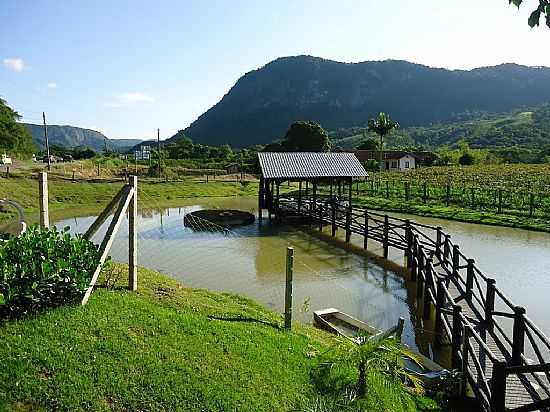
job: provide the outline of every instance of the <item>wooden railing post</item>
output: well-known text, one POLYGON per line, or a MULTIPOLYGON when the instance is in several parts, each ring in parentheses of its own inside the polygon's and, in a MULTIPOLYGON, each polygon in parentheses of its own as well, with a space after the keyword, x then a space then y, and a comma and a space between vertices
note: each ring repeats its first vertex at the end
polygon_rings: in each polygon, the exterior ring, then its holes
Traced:
POLYGON ((413 281, 417 281, 417 277, 418 277, 417 273, 418 251, 418 235, 413 235, 412 238, 413 238, 412 242, 411 255, 411 280, 413 281))
POLYGON ((431 258, 428 258, 426 262, 425 268, 426 278, 424 288, 424 293, 423 297, 424 301, 423 310, 423 319, 428 321, 431 317, 431 300, 430 289, 433 293, 433 263, 431 258))
POLYGON ((490 411, 493 412, 504 412, 506 408, 506 362, 502 361, 494 362, 492 370, 491 386, 490 411))
POLYGON ((486 288, 485 311, 485 327, 487 331, 492 332, 493 330, 493 316, 495 300, 496 287, 496 283, 495 279, 488 278, 486 282, 487 283, 486 288))
POLYGON ((411 268, 412 252, 412 230, 410 220, 406 220, 405 223, 405 233, 406 243, 407 243, 404 255, 405 261, 405 266, 409 269, 411 268))
POLYGON ((471 326, 465 323, 463 326, 463 333, 462 354, 462 358, 460 386, 460 392, 462 396, 466 396, 466 391, 468 379, 467 379, 469 371, 468 365, 469 361, 469 357, 470 337, 472 333, 471 326))
POLYGON ((39 198, 40 220, 40 227, 43 229, 49 229, 49 217, 48 194, 48 176, 46 172, 39 172, 39 198))
POLYGON ((452 273, 453 277, 458 278, 459 274, 460 254, 460 249, 458 245, 453 245, 452 266, 452 273))
POLYGON ((364 234, 364 240, 363 244, 364 250, 367 250, 368 243, 369 227, 369 217, 368 212, 366 209, 364 212, 364 231, 363 236, 364 234))
POLYGON ((441 260, 442 256, 441 249, 443 242, 442 237, 443 239, 443 234, 442 229, 443 228, 438 226, 436 232, 436 248, 435 253, 438 259, 441 260))
POLYGON ((389 252, 389 220, 388 215, 384 215, 384 227, 383 248, 383 256, 384 258, 388 258, 389 252))
POLYGON ((514 309, 513 341, 512 350, 512 361, 513 365, 522 365, 522 354, 524 353, 525 329, 525 316, 526 311, 524 307, 515 306, 514 309))
POLYGON ((334 237, 336 233, 337 228, 336 223, 336 203, 334 202, 332 202, 332 212, 331 216, 332 224, 332 236, 334 237))
POLYGON ((446 234, 443 236, 445 237, 443 255, 443 260, 446 266, 449 261, 450 255, 450 235, 446 234))
POLYGON ((443 322, 443 310, 445 303, 445 283, 444 279, 438 278, 437 280, 436 303, 436 316, 435 323, 436 341, 438 344, 442 344, 443 322))
POLYGON ((346 211, 346 242, 349 243, 351 238, 351 210, 349 207, 346 211))
POLYGON ((285 313, 284 326, 287 330, 291 329, 292 323, 292 310, 293 288, 293 273, 294 253, 294 249, 291 247, 287 247, 286 262, 286 275, 285 298, 285 313))
POLYGON ((424 256, 423 247, 422 245, 418 245, 417 254, 418 259, 417 274, 417 297, 422 299, 424 286, 423 287, 424 281, 424 272, 425 268, 424 263, 424 256))
POLYGON ((131 176, 129 183, 133 190, 132 198, 129 204, 129 212, 128 210, 129 218, 129 289, 133 291, 137 290, 137 218, 137 202, 138 198, 137 185, 137 176, 131 176))
POLYGON ((458 305, 453 305, 453 316, 452 335, 451 339, 452 347, 452 365, 453 369, 457 369, 461 366, 459 353, 460 355, 461 340, 463 328, 462 323, 462 307, 458 305))
POLYGON ((467 259, 467 267, 466 288, 466 298, 471 301, 473 294, 474 272, 474 266, 475 260, 473 259, 467 259))

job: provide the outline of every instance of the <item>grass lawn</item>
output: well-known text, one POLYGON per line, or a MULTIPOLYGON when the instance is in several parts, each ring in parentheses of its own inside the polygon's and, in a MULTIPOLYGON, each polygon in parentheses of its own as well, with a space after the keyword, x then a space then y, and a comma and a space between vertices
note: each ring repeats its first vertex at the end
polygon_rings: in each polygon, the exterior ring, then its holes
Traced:
MULTIPOLYGON (((121 281, 102 281, 103 287, 97 288, 86 306, 68 306, 51 309, 20 321, 7 321, 0 326, 0 410, 21 411, 37 410, 150 411, 341 411, 341 409, 311 409, 320 399, 311 374, 322 353, 335 344, 336 338, 309 325, 295 324, 291 332, 284 331, 282 317, 243 297, 188 288, 156 272, 139 269, 139 291, 131 292, 124 289, 126 265, 114 265, 110 277, 121 281)), ((394 400, 382 390, 370 389, 367 410, 396 411, 394 400)), ((435 402, 423 397, 412 403, 412 410, 439 410, 435 402)))

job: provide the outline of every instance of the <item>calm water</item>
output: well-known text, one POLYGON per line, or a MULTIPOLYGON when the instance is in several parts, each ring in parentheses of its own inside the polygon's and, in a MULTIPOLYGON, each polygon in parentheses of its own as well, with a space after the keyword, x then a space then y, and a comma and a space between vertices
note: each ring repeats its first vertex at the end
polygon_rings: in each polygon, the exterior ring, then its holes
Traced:
MULTIPOLYGON (((401 315, 406 319, 404 341, 426 353, 430 350, 425 341, 430 336, 414 326, 416 317, 414 286, 409 284, 400 276, 375 264, 370 258, 351 253, 336 245, 320 240, 314 235, 287 225, 269 224, 265 218, 262 226, 258 223, 235 229, 228 234, 196 232, 184 226, 183 219, 185 213, 202 208, 231 208, 254 211, 257 199, 194 199, 192 205, 175 208, 144 211, 139 218, 139 264, 166 273, 189 286, 238 293, 254 298, 271 309, 282 312, 284 301, 285 255, 287 245, 295 247, 294 294, 294 314, 299 320, 311 322, 313 310, 330 307, 336 307, 374 326, 383 329, 394 325, 401 315)), ((531 318, 545 331, 550 331, 550 321, 547 317, 544 303, 550 290, 550 277, 547 272, 550 261, 550 235, 509 228, 499 228, 411 216, 411 220, 444 227, 467 255, 475 258, 484 272, 496 278, 497 284, 519 305, 525 305, 531 318)), ((122 226, 111 252, 114 260, 127 261, 127 228, 122 226)), ((95 217, 71 218, 58 222, 57 226, 70 226, 72 231, 84 232, 95 217)), ((400 264, 403 260, 402 253, 393 252, 390 257, 400 264)), ((373 252, 380 251, 379 245, 371 242, 373 252)), ((362 240, 358 237, 352 241, 362 244, 362 240)), ((100 239, 101 231, 94 240, 100 239)))

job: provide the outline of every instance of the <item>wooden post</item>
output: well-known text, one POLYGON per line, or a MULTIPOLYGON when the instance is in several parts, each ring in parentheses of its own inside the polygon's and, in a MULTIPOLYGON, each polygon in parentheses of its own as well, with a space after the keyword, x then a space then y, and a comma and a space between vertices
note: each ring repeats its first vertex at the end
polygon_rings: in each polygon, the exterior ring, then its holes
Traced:
POLYGON ((333 201, 332 204, 332 213, 331 217, 332 223, 332 236, 334 237, 336 233, 337 228, 336 223, 336 205, 333 201))
POLYGON ((100 165, 98 161, 97 166, 97 176, 100 177, 100 165))
POLYGON ((131 176, 129 180, 129 184, 134 190, 129 206, 129 282, 129 289, 133 291, 137 290, 137 202, 138 198, 137 185, 137 176, 131 176))
POLYGON ((310 222, 311 222, 312 217, 312 213, 314 212, 316 208, 317 196, 317 183, 318 182, 314 181, 312 183, 312 202, 310 202, 309 214, 310 222))
MULTIPOLYGON (((157 169, 157 173, 159 179, 161 176, 161 162, 160 143, 160 130, 158 127, 157 132, 157 162, 158 160, 157 169)), ((208 174, 207 176, 207 183, 208 181, 208 174)))
POLYGON ((367 250, 368 243, 369 227, 369 222, 368 210, 365 210, 364 213, 364 231, 363 236, 364 234, 364 240, 363 244, 364 250, 367 250))
POLYGON ((529 211, 529 217, 533 217, 534 209, 534 194, 532 193, 530 193, 530 199, 529 204, 530 202, 529 211))
POLYGON ((292 325, 292 307, 293 289, 292 291, 293 283, 293 273, 294 251, 293 247, 287 247, 286 264, 286 276, 285 299, 285 316, 284 325, 285 329, 290 330, 292 325))
POLYGON ((486 287, 485 318, 485 329, 490 332, 494 331, 493 330, 493 316, 495 300, 496 286, 496 279, 488 278, 486 282, 487 283, 486 287))
POLYGON ((525 331, 525 320, 524 316, 526 312, 525 308, 517 306, 514 309, 513 341, 512 350, 512 361, 513 365, 518 365, 518 366, 522 364, 522 355, 524 351, 525 331))
POLYGON ((346 242, 349 243, 351 238, 351 209, 348 208, 346 211, 346 242))
POLYGON ((417 266, 418 244, 418 235, 414 235, 412 238, 411 257, 411 280, 413 281, 417 281, 417 266))
POLYGON ((493 364, 492 372, 491 385, 491 397, 490 402, 491 412, 504 412, 506 409, 506 362, 502 361, 498 361, 493 364))
POLYGON ((383 256, 384 258, 388 258, 389 250, 389 226, 388 215, 384 215, 384 228, 383 249, 383 256))
POLYGON ((437 258, 441 260, 441 251, 443 232, 442 234, 442 229, 441 227, 437 227, 436 238, 436 249, 435 253, 437 257, 437 258))
POLYGON ((459 355, 460 351, 462 330, 463 330, 462 323, 462 307, 458 305, 453 305, 453 314, 452 335, 451 339, 452 347, 452 365, 453 369, 458 369, 460 366, 460 359, 459 355))
POLYGON ((319 205, 319 210, 318 208, 319 214, 319 231, 321 231, 322 233, 323 227, 323 205, 321 202, 319 205))
POLYGON ((40 219, 40 227, 43 229, 48 229, 50 225, 49 222, 49 217, 48 194, 48 176, 46 172, 39 172, 39 197, 40 219))
POLYGON ((443 317, 443 310, 445 302, 445 283, 444 279, 437 279, 436 298, 436 303, 435 307, 436 311, 435 327, 436 337, 436 341, 438 344, 442 344, 443 322, 442 315, 443 317))
POLYGON ((475 209, 475 188, 473 187, 471 187, 471 205, 472 209, 475 209))
POLYGON ((502 213, 502 190, 503 189, 499 188, 498 193, 498 213, 502 213))
POLYGON ((446 265, 449 261, 450 255, 450 235, 446 234, 443 236, 445 237, 444 246, 444 253, 443 260, 445 263, 446 265))
POLYGON ((469 355, 470 339, 472 332, 468 324, 464 324, 463 333, 462 358, 461 372, 460 387, 460 392, 462 396, 465 396, 466 394, 468 370, 469 355))
POLYGON ((431 301, 430 288, 433 292, 433 273, 432 275, 433 267, 433 263, 431 258, 428 258, 426 262, 425 268, 426 280, 425 278, 424 292, 423 319, 428 321, 431 317, 431 301))
POLYGON ((276 199, 275 208, 277 216, 278 217, 280 217, 280 182, 277 182, 275 183, 276 187, 276 199))
POLYGON ((459 271, 460 255, 459 246, 457 245, 453 245, 453 249, 452 262, 453 266, 452 267, 452 274, 455 278, 459 276, 459 271))
POLYGON ((48 171, 51 171, 51 163, 50 154, 49 141, 48 137, 46 119, 45 112, 43 112, 43 118, 44 136, 46 148, 47 162, 47 167, 48 171))
POLYGON ((475 260, 473 259, 467 259, 467 268, 466 289, 466 298, 470 301, 471 301, 473 294, 474 272, 474 266, 475 260))
POLYGON ((261 223, 263 216, 264 196, 264 187, 265 181, 262 175, 260 178, 258 190, 258 215, 260 223, 261 223))
POLYGON ((426 182, 423 182, 423 203, 426 204, 427 202, 427 186, 426 182))
POLYGON ((417 298, 422 298, 424 289, 423 285, 424 281, 423 273, 425 269, 424 260, 424 254, 423 249, 424 249, 422 245, 418 245, 418 254, 417 277, 417 298))
POLYGON ((349 182, 348 193, 348 207, 350 210, 351 212, 352 206, 352 188, 353 180, 354 179, 350 178, 348 184, 349 182))
POLYGON ((9 174, 10 170, 9 166, 6 166, 6 179, 10 178, 9 177, 9 174))
POLYGON ((410 220, 407 219, 405 222, 405 236, 407 244, 404 254, 405 264, 406 268, 410 269, 411 267, 412 244, 412 230, 410 220))
POLYGON ((389 199, 389 183, 387 179, 386 182, 386 199, 389 199))
POLYGON ((301 213, 302 197, 302 182, 300 179, 299 183, 298 194, 298 198, 297 205, 299 215, 301 213))

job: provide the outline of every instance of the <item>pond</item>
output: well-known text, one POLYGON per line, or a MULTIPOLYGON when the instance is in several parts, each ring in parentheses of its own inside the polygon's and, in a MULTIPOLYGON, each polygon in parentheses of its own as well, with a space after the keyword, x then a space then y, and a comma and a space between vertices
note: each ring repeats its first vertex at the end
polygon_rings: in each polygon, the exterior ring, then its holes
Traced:
MULTIPOLYGON (((205 208, 225 208, 255 211, 256 199, 229 198, 223 199, 193 199, 192 203, 183 207, 141 211, 138 221, 138 247, 139 265, 157 270, 175 278, 188 286, 241 294, 253 298, 273 310, 282 312, 284 303, 285 262, 286 246, 293 246, 295 250, 293 317, 305 322, 311 322, 313 310, 335 307, 376 327, 383 329, 393 326, 401 315, 407 320, 403 337, 406 343, 428 355, 430 336, 428 332, 413 327, 417 315, 413 291, 415 286, 397 274, 376 264, 371 258, 347 251, 338 244, 321 240, 316 233, 283 224, 269 223, 267 219, 226 232, 199 232, 184 226, 183 218, 186 213, 205 208)), ((478 261, 480 268, 497 279, 497 285, 519 305, 527 306, 529 316, 545 331, 550 330, 550 320, 546 320, 544 302, 550 287, 550 281, 545 264, 550 262, 550 235, 509 228, 500 228, 410 216, 406 216, 412 220, 443 227, 461 247, 462 251, 478 261)), ((128 229, 123 225, 110 253, 115 261, 127 261, 128 229)), ((83 232, 94 221, 94 216, 57 221, 57 226, 70 226, 72 231, 83 232)), ((390 257, 398 263, 403 263, 402 252, 392 251, 390 257)), ((380 253, 381 249, 375 242, 370 242, 369 247, 373 252, 380 253)), ((352 242, 362 245, 362 239, 352 237, 352 242)), ((104 232, 103 228, 94 239, 98 240, 104 232)))

